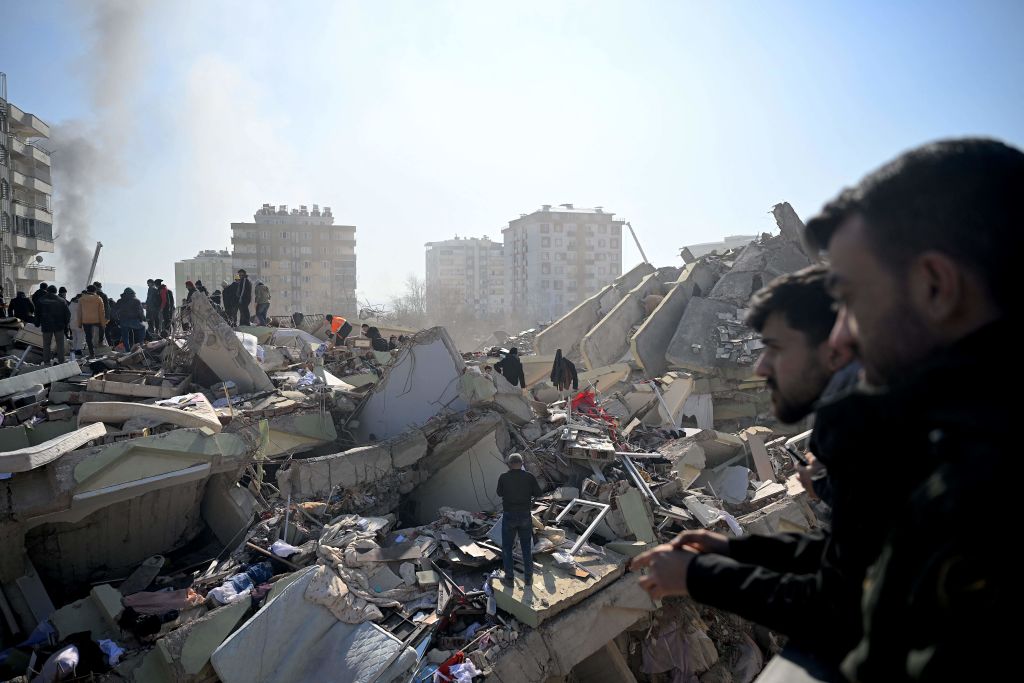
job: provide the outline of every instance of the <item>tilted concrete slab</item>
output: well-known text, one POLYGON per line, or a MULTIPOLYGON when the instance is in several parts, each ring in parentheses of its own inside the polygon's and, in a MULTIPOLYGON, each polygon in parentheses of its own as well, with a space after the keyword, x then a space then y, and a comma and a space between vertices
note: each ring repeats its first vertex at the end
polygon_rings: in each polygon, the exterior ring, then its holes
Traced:
POLYGON ((654 410, 648 411, 643 418, 643 423, 655 426, 661 426, 680 427, 686 402, 693 392, 695 383, 693 378, 689 375, 681 372, 671 372, 661 377, 663 384, 659 389, 662 395, 662 401, 657 402, 654 410), (669 410, 666 414, 666 405, 669 410))
POLYGON ((0 453, 0 472, 8 473, 13 472, 26 472, 52 462, 58 458, 85 445, 90 441, 106 435, 106 428, 101 422, 78 429, 35 446, 30 446, 17 450, 0 453))
POLYGON ((270 457, 286 453, 300 453, 337 440, 337 431, 330 413, 320 413, 318 408, 276 416, 269 419, 269 439, 264 455, 270 457))
POLYGON ((132 418, 143 418, 182 427, 207 427, 216 432, 221 432, 222 426, 215 411, 205 395, 196 393, 181 398, 187 398, 182 407, 171 405, 154 405, 129 402, 90 402, 81 406, 78 416, 78 424, 83 425, 98 422, 102 423, 121 424, 132 418))
POLYGON ((661 268, 646 276, 632 289, 598 322, 584 336, 580 343, 580 351, 585 367, 591 369, 612 364, 619 361, 629 350, 629 342, 633 328, 643 320, 645 315, 644 298, 651 294, 662 294, 665 280, 674 281, 679 277, 679 268, 661 268))
POLYGON ((233 380, 241 393, 273 391, 274 386, 266 372, 260 368, 256 360, 244 348, 241 342, 227 323, 213 308, 205 295, 195 294, 191 301, 193 328, 190 339, 190 344, 204 364, 223 381, 233 380))
POLYGON ((612 583, 624 573, 629 559, 606 549, 604 555, 589 554, 581 550, 574 558, 579 565, 594 575, 590 578, 581 579, 556 566, 554 559, 549 555, 534 555, 534 561, 542 565, 542 569, 536 570, 531 586, 524 586, 520 576, 511 588, 505 587, 498 578, 491 579, 497 606, 512 615, 525 624, 534 628, 560 613, 581 602, 589 596, 612 583))
POLYGON ((144 376, 143 373, 138 373, 115 371, 108 371, 92 377, 88 380, 86 387, 89 392, 112 394, 126 397, 167 399, 181 394, 184 387, 179 386, 181 382, 173 382, 169 380, 154 380, 160 383, 147 383, 135 380, 144 376))
POLYGON ((497 442, 496 425, 455 459, 439 470, 412 492, 407 499, 413 503, 413 516, 418 523, 425 524, 438 518, 438 508, 445 506, 476 512, 496 510, 501 502, 496 493, 497 479, 507 468, 502 450, 497 442))
POLYGON ((40 369, 0 380, 0 397, 6 396, 25 391, 36 385, 48 385, 53 382, 69 378, 81 374, 81 369, 77 361, 70 361, 60 365, 40 369))
POLYGON ((717 329, 723 324, 719 314, 736 316, 737 306, 732 302, 693 297, 688 303, 665 353, 666 360, 671 366, 711 375, 716 368, 735 365, 731 360, 718 358, 718 348, 722 344, 717 329))
POLYGON ((808 243, 805 225, 791 205, 787 202, 781 202, 773 207, 772 212, 781 233, 784 237, 794 243, 799 245, 802 251, 811 261, 822 262, 821 254, 808 243))
POLYGON ((606 392, 620 382, 626 381, 629 377, 632 371, 630 365, 626 363, 618 363, 612 365, 604 366, 578 373, 579 385, 581 390, 593 383, 596 388, 599 392, 606 392))
POLYGON ((764 239, 750 244, 741 251, 732 268, 721 277, 707 298, 731 302, 737 307, 745 308, 752 294, 775 278, 783 274, 793 272, 809 265, 810 261, 801 249, 800 245, 781 236, 764 239))
POLYGON ((444 411, 459 412, 468 407, 459 394, 459 379, 465 366, 461 355, 444 328, 436 327, 415 336, 413 343, 402 348, 357 414, 358 426, 354 431, 361 441, 388 439, 409 429, 423 425, 426 421, 444 411))
POLYGON ((539 383, 549 379, 555 356, 554 354, 546 354, 544 355, 525 355, 520 357, 524 372, 524 376, 527 388, 530 388, 539 383))
POLYGON ((548 681, 551 677, 568 676, 572 668, 598 650, 615 637, 649 615, 657 607, 638 583, 640 574, 628 573, 580 603, 536 628, 524 631, 515 643, 501 652, 487 680, 502 683, 519 683, 523 681, 548 681))
POLYGON ((634 358, 644 371, 645 376, 650 378, 659 376, 665 372, 668 366, 666 351, 678 327, 686 307, 692 297, 698 297, 710 292, 719 278, 721 266, 719 263, 696 262, 686 265, 675 284, 657 307, 640 326, 630 340, 630 347, 634 358))
POLYGON ((536 335, 534 343, 535 352, 540 355, 553 354, 561 347, 563 354, 572 356, 584 335, 595 325, 631 290, 646 276, 656 271, 654 266, 648 263, 641 263, 620 276, 611 284, 603 288, 536 335))

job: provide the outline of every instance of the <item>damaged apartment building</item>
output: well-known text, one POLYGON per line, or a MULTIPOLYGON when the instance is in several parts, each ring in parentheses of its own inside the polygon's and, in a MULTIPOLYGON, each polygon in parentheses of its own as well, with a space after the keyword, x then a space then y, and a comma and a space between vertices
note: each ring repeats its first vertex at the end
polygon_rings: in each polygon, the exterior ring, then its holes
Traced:
POLYGON ((191 297, 187 331, 88 361, 42 366, 40 332, 13 319, 0 321, 0 345, 8 351, 0 366, 0 587, 0 680, 30 680, 69 652, 77 658, 76 676, 135 681, 532 681, 753 681, 782 644, 773 632, 687 600, 652 601, 628 569, 629 558, 685 529, 708 528, 736 535, 810 529, 818 522, 781 444, 791 436, 771 423, 764 384, 750 376, 759 343, 742 322, 744 302, 759 284, 809 263, 792 208, 775 207, 782 234, 670 267, 636 266, 532 338, 533 355, 523 355, 527 392, 484 370, 495 359, 484 351, 461 352, 440 326, 414 333, 396 351, 375 352, 361 336, 330 344, 324 320, 308 315, 300 327, 229 327, 201 293, 191 297), (500 503, 494 488, 511 452, 520 452, 546 492, 534 505, 533 585, 501 583, 500 503), (560 392, 546 380, 556 348, 581 364, 579 392, 560 392))

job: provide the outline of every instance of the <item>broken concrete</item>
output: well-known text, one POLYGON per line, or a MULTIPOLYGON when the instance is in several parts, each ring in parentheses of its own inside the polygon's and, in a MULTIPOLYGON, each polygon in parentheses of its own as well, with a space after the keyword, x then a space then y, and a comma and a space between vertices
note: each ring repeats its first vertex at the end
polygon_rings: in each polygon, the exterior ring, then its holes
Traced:
POLYGON ((559 347, 563 350, 563 354, 573 356, 583 336, 597 324, 622 298, 628 292, 639 284, 642 278, 654 272, 655 267, 646 262, 640 264, 617 278, 613 283, 603 288, 582 302, 562 317, 540 332, 535 338, 534 349, 537 354, 554 354, 559 347))
POLYGON ((45 385, 81 374, 81 368, 77 361, 69 361, 60 365, 40 369, 0 380, 0 397, 15 394, 27 390, 36 385, 45 385))
POLYGON ((674 281, 679 276, 679 268, 661 268, 646 276, 633 288, 598 322, 585 334, 580 342, 580 353, 587 370, 612 364, 620 360, 629 350, 629 342, 633 328, 644 319, 643 299, 651 293, 662 294, 664 280, 674 281))
POLYGON ((0 453, 0 472, 26 472, 49 463, 64 455, 81 447, 93 440, 106 435, 106 427, 102 424, 93 424, 55 438, 35 446, 29 446, 21 449, 0 453))
POLYGON ((257 362, 244 348, 241 342, 227 323, 214 309, 205 295, 198 293, 191 298, 191 310, 193 325, 189 345, 208 368, 223 381, 234 381, 240 392, 249 393, 264 391, 273 391, 275 387, 264 370, 260 368, 257 362))
POLYGON ((169 424, 182 427, 207 427, 216 432, 221 431, 222 427, 215 411, 205 396, 199 393, 178 397, 180 405, 153 405, 130 402, 91 402, 83 405, 79 410, 78 419, 79 425, 98 422, 113 424, 121 424, 130 419, 142 419, 157 424, 169 424))
POLYGON ((686 266, 675 283, 655 309, 640 326, 629 341, 633 357, 643 369, 647 377, 661 376, 667 368, 666 351, 678 327, 684 311, 691 298, 710 292, 720 274, 718 265, 705 262, 696 262, 686 266))
POLYGON ((362 441, 381 440, 395 436, 411 428, 421 426, 430 418, 444 411, 456 412, 466 409, 466 404, 459 395, 458 380, 466 364, 444 328, 436 327, 415 336, 411 342, 400 350, 398 356, 388 368, 386 374, 377 384, 357 415, 358 426, 354 431, 362 441))

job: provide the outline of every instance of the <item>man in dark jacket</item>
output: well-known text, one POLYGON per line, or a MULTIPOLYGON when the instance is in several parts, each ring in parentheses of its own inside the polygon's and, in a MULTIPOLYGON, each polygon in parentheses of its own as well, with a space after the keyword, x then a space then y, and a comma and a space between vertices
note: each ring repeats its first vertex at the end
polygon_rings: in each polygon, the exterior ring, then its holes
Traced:
POLYGON ((862 493, 894 511, 887 526, 870 530, 883 539, 882 549, 865 579, 862 642, 846 656, 842 668, 848 679, 862 681, 1007 680, 1016 675, 1016 663, 1008 656, 968 656, 964 653, 1012 653, 1017 635, 1012 628, 983 628, 983 624, 1005 624, 1016 617, 1021 598, 1016 563, 1008 560, 1006 521, 1014 518, 1016 498, 1006 493, 1007 476, 1017 468, 1016 403, 1006 400, 1004 358, 993 350, 1013 332, 1017 308, 1015 255, 1022 249, 1024 152, 991 139, 956 139, 930 144, 907 152, 841 194, 806 226, 812 243, 829 251, 832 292, 840 307, 832 342, 857 349, 873 392, 851 394, 834 405, 851 432, 859 428, 872 435, 900 436, 895 448, 887 439, 881 480, 898 482, 903 496, 883 495, 870 487, 862 493))
POLYGON ((388 342, 382 336, 378 328, 373 326, 369 327, 366 335, 371 341, 371 347, 374 351, 385 352, 389 351, 388 342))
POLYGON ((501 518, 502 556, 504 572, 502 583, 507 587, 514 586, 514 567, 513 556, 515 540, 518 535, 524 567, 524 582, 526 587, 532 586, 533 572, 532 549, 532 500, 542 494, 538 481, 534 476, 523 469, 523 457, 518 453, 511 453, 506 460, 509 470, 498 477, 496 492, 501 499, 503 513, 501 518))
POLYGON ((567 390, 571 387, 574 391, 578 390, 579 386, 578 376, 575 364, 571 362, 568 358, 563 357, 561 349, 557 349, 552 367, 550 378, 551 382, 559 391, 563 391, 567 390))
POLYGON ((227 317, 229 323, 232 327, 237 326, 238 322, 237 318, 239 301, 239 281, 235 279, 232 283, 225 286, 222 291, 222 296, 224 311, 227 317))
POLYGON ((494 367, 503 375, 508 382, 514 386, 518 385, 525 389, 525 376, 521 362, 518 357, 518 348, 512 347, 504 358, 496 363, 494 367))
POLYGON ((175 311, 175 302, 173 292, 165 284, 161 283, 158 292, 160 308, 160 320, 161 332, 164 337, 170 335, 172 323, 175 311))
MULTIPOLYGON (((750 535, 732 539, 710 531, 686 531, 660 552, 637 561, 638 568, 659 555, 663 558, 641 582, 659 595, 686 593, 702 603, 728 610, 787 635, 794 644, 813 650, 833 667, 857 641, 860 589, 864 573, 881 542, 861 552, 862 538, 850 531, 850 519, 867 525, 872 510, 850 512, 863 504, 845 499, 840 504, 839 530, 834 536, 823 532, 811 534, 750 535), (821 629, 821 614, 833 614, 835 627, 821 629)), ((851 363, 852 352, 834 348, 828 341, 836 316, 827 288, 825 267, 814 266, 775 279, 752 297, 746 322, 761 334, 764 349, 755 366, 754 373, 766 379, 775 414, 781 422, 794 423, 807 417, 830 386, 835 374, 851 363)), ((855 452, 847 456, 859 466, 862 462, 855 452)))
POLYGON ((29 323, 33 322, 35 313, 35 308, 31 299, 29 299, 23 291, 18 291, 15 298, 11 301, 10 308, 10 315, 16 317, 25 323, 29 323))
POLYGON ((48 293, 48 283, 42 282, 37 289, 37 290, 32 293, 31 298, 33 305, 37 306, 40 299, 48 293))
POLYGON ((67 303, 58 297, 55 286, 52 293, 48 291, 37 299, 37 320, 42 332, 43 342, 43 359, 44 365, 50 365, 52 357, 51 345, 56 345, 58 363, 64 363, 64 331, 70 322, 70 310, 67 303))
POLYGON ((147 331, 151 336, 157 336, 159 327, 159 284, 154 279, 147 279, 147 296, 145 304, 147 331))
POLYGON ((131 288, 126 288, 114 306, 122 337, 124 346, 126 352, 131 350, 135 344, 144 341, 145 329, 142 323, 144 315, 142 305, 131 288))
POLYGON ((246 271, 243 268, 238 271, 238 303, 239 325, 244 326, 250 325, 250 314, 249 307, 253 299, 253 287, 252 282, 248 279, 246 271))

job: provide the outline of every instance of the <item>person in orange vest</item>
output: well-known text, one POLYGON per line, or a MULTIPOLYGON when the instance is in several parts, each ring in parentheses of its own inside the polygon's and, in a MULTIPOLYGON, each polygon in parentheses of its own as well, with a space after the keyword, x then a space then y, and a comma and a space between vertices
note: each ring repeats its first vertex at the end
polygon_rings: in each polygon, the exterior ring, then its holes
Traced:
POLYGON ((352 330, 351 324, 344 318, 340 316, 326 315, 325 320, 330 330, 331 335, 335 338, 334 346, 344 345, 345 340, 352 330))

